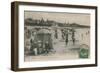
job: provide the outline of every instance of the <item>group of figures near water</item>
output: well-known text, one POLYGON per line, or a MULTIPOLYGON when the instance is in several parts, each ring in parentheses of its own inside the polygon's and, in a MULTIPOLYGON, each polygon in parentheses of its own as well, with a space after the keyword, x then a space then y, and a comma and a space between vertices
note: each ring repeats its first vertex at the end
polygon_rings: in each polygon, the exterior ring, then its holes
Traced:
POLYGON ((73 47, 77 46, 77 48, 80 47, 76 45, 81 45, 81 41, 84 40, 85 37, 84 36, 90 37, 89 36, 89 29, 85 28, 87 29, 83 28, 84 29, 73 28, 60 28, 56 27, 58 28, 46 27, 41 27, 37 26, 39 27, 35 26, 37 27, 33 26, 34 27, 30 26, 32 27, 28 26, 25 26, 25 34, 24 32, 25 38, 24 37, 25 41, 25 55, 37 56, 40 55, 46 56, 52 53, 53 54, 57 52, 59 52, 58 48, 61 49, 63 49, 59 51, 64 51, 64 50, 71 49, 72 47, 73 45, 73 47), (60 48, 56 46, 62 46, 62 47, 60 48), (83 30, 82 32, 80 31, 83 30), (63 46, 62 45, 65 45, 63 46))

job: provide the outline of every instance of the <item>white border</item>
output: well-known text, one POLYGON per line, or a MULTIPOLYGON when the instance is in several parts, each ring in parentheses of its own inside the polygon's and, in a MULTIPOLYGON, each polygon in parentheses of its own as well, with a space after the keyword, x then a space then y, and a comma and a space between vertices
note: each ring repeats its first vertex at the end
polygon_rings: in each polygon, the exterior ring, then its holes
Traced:
POLYGON ((36 6, 31 6, 19 5, 19 16, 18 14, 19 18, 19 54, 18 52, 19 62, 18 60, 19 64, 19 68, 29 68, 33 67, 31 68, 38 67, 43 67, 54 66, 69 65, 75 65, 90 64, 95 64, 95 38, 94 40, 95 36, 95 24, 94 26, 95 22, 95 11, 92 9, 86 9, 72 8, 66 8, 50 7, 36 6), (91 45, 90 43, 91 48, 90 52, 91 58, 89 59, 85 59, 71 60, 56 61, 43 61, 39 62, 41 61, 29 62, 24 62, 24 41, 23 43, 24 39, 24 10, 35 11, 43 11, 58 12, 69 12, 73 13, 71 12, 76 13, 87 13, 91 14, 90 21, 91 19, 91 29, 90 27, 91 32, 91 36, 90 41, 91 39, 91 45))

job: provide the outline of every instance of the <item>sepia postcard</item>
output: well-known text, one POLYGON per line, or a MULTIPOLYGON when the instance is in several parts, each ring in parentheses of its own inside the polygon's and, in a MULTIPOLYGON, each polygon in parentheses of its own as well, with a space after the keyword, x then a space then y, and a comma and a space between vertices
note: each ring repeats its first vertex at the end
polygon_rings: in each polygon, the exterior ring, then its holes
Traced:
POLYGON ((24 41, 25 61, 33 61, 50 60, 62 60, 73 59, 86 58, 90 58, 90 56, 89 51, 91 50, 90 47, 90 14, 74 13, 67 13, 61 12, 63 13, 55 12, 39 12, 29 11, 25 11, 24 14, 25 15, 24 20, 24 41))

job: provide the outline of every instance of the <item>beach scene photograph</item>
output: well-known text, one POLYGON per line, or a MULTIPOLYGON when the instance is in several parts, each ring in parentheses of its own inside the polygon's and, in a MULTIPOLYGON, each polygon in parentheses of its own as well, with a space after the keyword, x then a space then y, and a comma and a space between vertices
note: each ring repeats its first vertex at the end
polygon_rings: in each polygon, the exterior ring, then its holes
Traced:
POLYGON ((89 59, 91 57, 90 52, 90 18, 91 15, 86 13, 78 13, 60 12, 52 12, 34 11, 24 11, 24 61, 26 62, 39 61, 43 61, 66 60, 84 59, 89 59))

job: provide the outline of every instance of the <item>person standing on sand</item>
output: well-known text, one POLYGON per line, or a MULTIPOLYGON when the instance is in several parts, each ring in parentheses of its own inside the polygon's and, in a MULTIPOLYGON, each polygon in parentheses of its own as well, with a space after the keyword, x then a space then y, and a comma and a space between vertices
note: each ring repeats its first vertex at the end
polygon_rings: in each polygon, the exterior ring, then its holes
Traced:
POLYGON ((75 44, 75 31, 76 30, 72 29, 72 40, 74 46, 75 44))
POLYGON ((66 46, 68 43, 68 30, 66 30, 65 38, 66 46))
POLYGON ((45 53, 48 54, 49 53, 51 49, 50 45, 48 41, 46 41, 45 46, 45 53))

